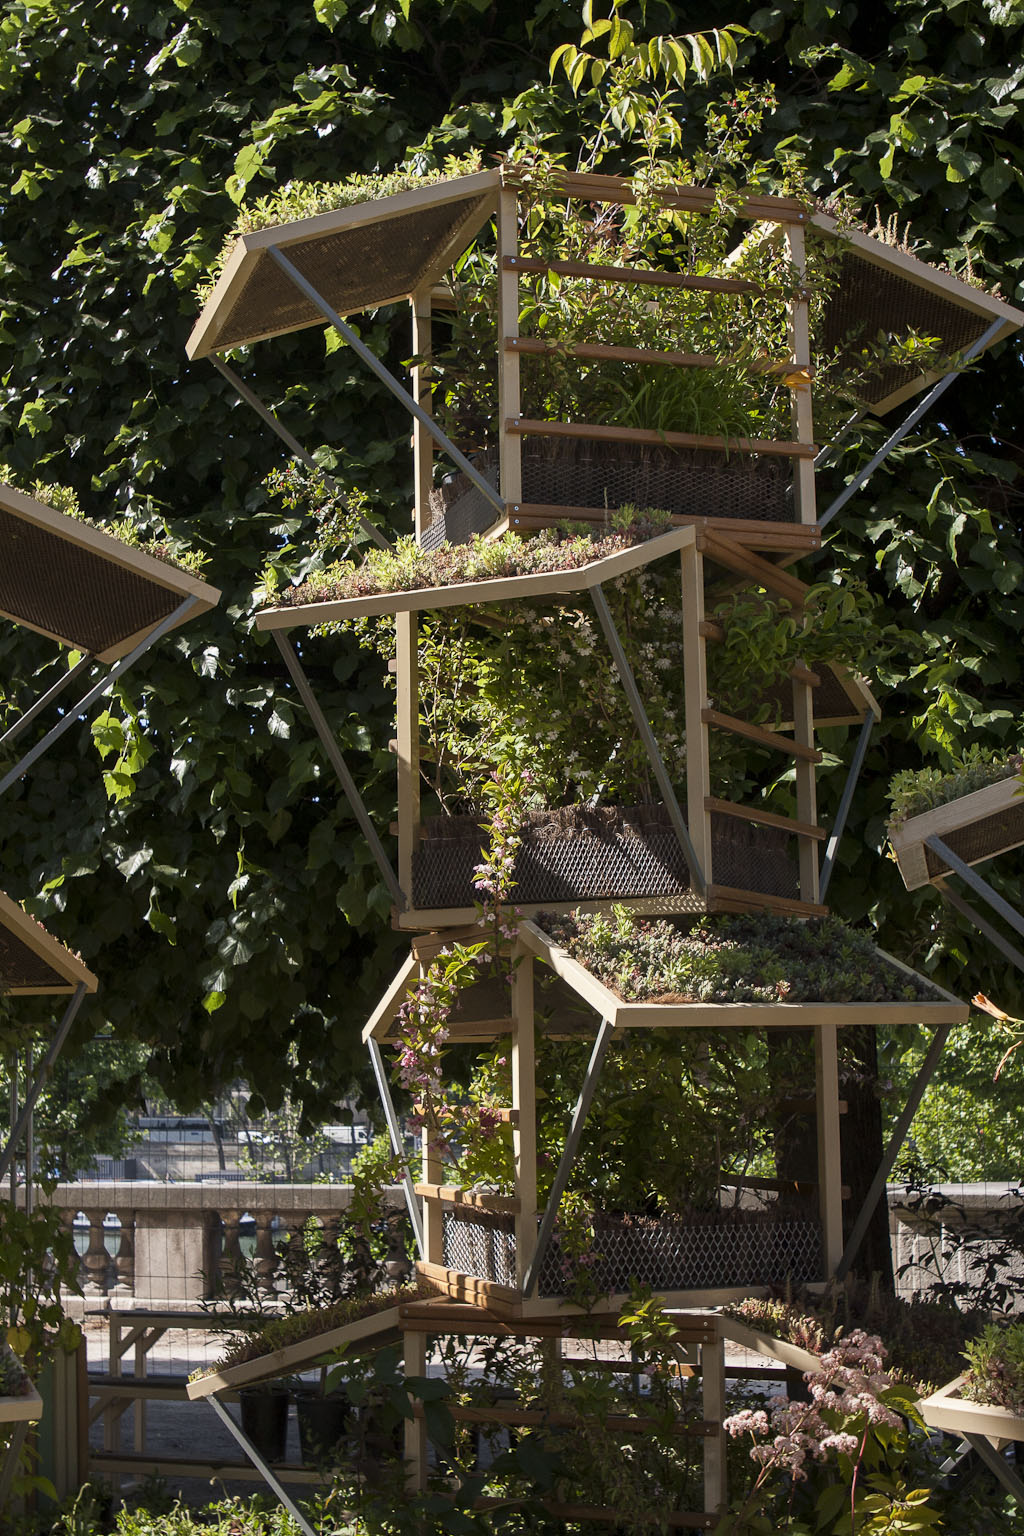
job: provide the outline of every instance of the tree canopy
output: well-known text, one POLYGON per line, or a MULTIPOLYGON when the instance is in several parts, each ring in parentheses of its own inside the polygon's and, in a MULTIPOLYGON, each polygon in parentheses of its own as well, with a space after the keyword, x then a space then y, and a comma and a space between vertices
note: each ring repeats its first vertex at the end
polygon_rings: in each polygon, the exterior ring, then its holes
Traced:
MULTIPOLYGON (((252 630, 253 592, 266 561, 297 572, 309 554, 309 526, 269 497, 260 482, 285 457, 279 443, 206 363, 187 364, 183 346, 196 312, 192 288, 215 257, 239 204, 289 180, 318 181, 409 163, 423 169, 472 144, 495 154, 526 128, 567 149, 606 117, 609 170, 627 167, 631 155, 593 73, 547 63, 564 44, 606 56, 608 31, 581 45, 580 12, 566 0, 372 0, 364 9, 333 0, 283 8, 276 0, 141 0, 130 7, 98 7, 83 0, 34 0, 2 7, 5 187, 0 198, 3 457, 22 480, 72 485, 91 516, 130 517, 208 554, 204 577, 225 590, 221 608, 158 644, 93 728, 74 731, 3 802, 6 883, 101 975, 103 991, 82 1016, 81 1037, 105 1023, 150 1045, 154 1072, 186 1104, 241 1073, 269 1103, 280 1098, 287 1046, 294 1042, 313 1113, 325 1108, 364 1064, 358 1029, 392 969, 395 946, 370 855, 319 763, 317 746, 272 643, 252 630)), ((1019 986, 929 890, 908 895, 884 849, 885 788, 894 770, 947 759, 968 744, 1019 745, 1024 566, 1017 508, 1022 378, 1016 343, 964 378, 836 522, 817 566, 865 578, 922 646, 878 679, 885 716, 872 741, 829 900, 847 920, 874 922, 886 946, 963 994, 984 989, 1010 1011, 1024 1010, 1019 986)), ((753 146, 760 154, 799 147, 822 196, 845 184, 870 217, 895 218, 923 255, 965 265, 1019 303, 1024 223, 1023 8, 1019 0, 877 6, 786 0, 745 19, 733 75, 666 77, 689 154, 700 148, 705 102, 768 85, 778 97, 753 146)), ((298 438, 406 532, 411 470, 403 414, 344 347, 312 329, 239 357, 235 364, 298 438)), ((376 667, 341 649, 313 678, 381 828, 392 818, 391 701, 376 667)), ((65 664, 42 639, 5 629, 6 711, 17 711, 65 664)), ((636 40, 737 21, 729 9, 636 4, 592 16, 633 20, 636 40)), ((382 310, 357 322, 368 345, 398 363, 408 352, 404 323, 382 310)), ((833 814, 844 781, 841 764, 821 785, 823 820, 833 814)), ((853 739, 826 742, 845 761, 853 739)))

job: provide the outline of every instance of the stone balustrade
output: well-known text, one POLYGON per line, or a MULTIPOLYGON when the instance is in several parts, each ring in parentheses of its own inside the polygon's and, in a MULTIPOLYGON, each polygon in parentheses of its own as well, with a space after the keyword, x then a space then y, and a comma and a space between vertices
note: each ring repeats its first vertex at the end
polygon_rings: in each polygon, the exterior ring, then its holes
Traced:
MULTIPOLYGON (((352 1198, 351 1185, 214 1182, 182 1184, 147 1181, 59 1183, 48 1201, 62 1211, 65 1225, 87 1241, 80 1258, 80 1282, 86 1297, 119 1299, 153 1307, 199 1301, 237 1287, 237 1269, 248 1247, 253 1251, 249 1268, 258 1287, 268 1294, 273 1293, 278 1263, 274 1247, 313 1218, 330 1238, 352 1198), (251 1233, 255 1244, 243 1242, 243 1226, 251 1233)), ((392 1208, 404 1208, 403 1190, 397 1185, 387 1195, 392 1208)))

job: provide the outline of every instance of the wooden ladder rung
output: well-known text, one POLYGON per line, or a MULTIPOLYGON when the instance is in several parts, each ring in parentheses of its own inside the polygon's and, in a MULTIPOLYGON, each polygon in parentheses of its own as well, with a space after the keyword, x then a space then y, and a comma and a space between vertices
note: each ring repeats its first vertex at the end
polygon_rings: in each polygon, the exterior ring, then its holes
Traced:
POLYGON ((763 825, 779 828, 795 835, 819 841, 827 839, 827 833, 824 828, 773 812, 740 805, 730 801, 708 796, 704 800, 705 809, 712 812, 763 825))
POLYGON ((578 277, 595 281, 619 281, 641 285, 681 288, 712 292, 735 293, 761 293, 760 286, 746 279, 730 278, 700 277, 689 273, 677 273, 639 268, 564 260, 555 260, 505 255, 502 259, 502 269, 543 274, 551 271, 560 276, 578 277))
POLYGON ((501 1214, 519 1214, 522 1205, 518 1198, 460 1188, 460 1187, 424 1183, 415 1185, 414 1189, 417 1196, 455 1206, 461 1206, 501 1214))
POLYGON ((589 423, 570 423, 513 417, 505 419, 505 430, 510 434, 569 438, 581 440, 631 443, 641 446, 658 446, 696 448, 726 453, 737 452, 811 460, 818 451, 814 444, 777 440, 761 440, 638 428, 621 427, 589 423))
POLYGON ((712 885, 707 890, 708 910, 745 913, 768 911, 804 917, 828 915, 829 908, 825 904, 807 902, 797 898, 782 897, 735 887, 712 885))
POLYGON ((738 573, 752 578, 767 590, 771 590, 790 601, 796 608, 802 608, 808 586, 773 563, 721 534, 704 531, 698 537, 698 547, 716 562, 738 573))
POLYGON ((766 747, 781 751, 799 759, 813 763, 820 763, 822 754, 818 750, 792 740, 778 733, 710 708, 706 708, 701 711, 702 722, 744 737, 766 747))
POLYGON ((660 350, 615 344, 583 343, 510 336, 503 338, 504 351, 521 355, 542 355, 555 354, 587 360, 632 362, 649 365, 712 369, 741 364, 751 375, 783 376, 790 387, 797 388, 813 382, 814 366, 798 364, 786 359, 777 360, 729 357, 672 350, 660 350))

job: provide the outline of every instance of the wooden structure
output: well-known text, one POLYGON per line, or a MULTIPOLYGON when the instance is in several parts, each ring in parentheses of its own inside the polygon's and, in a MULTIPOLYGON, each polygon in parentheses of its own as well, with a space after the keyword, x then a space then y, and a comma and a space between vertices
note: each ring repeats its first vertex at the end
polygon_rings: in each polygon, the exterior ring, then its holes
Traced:
POLYGON ((918 1404, 922 1417, 930 1427, 958 1436, 985 1464, 995 1475, 1006 1490, 1024 1507, 1024 1481, 1001 1453, 1009 1443, 1024 1443, 1024 1418, 996 1404, 973 1401, 960 1395, 967 1377, 962 1375, 937 1390, 918 1404))
POLYGON ((949 862, 929 845, 929 840, 937 837, 967 865, 973 866, 1024 844, 1024 798, 1020 776, 1013 775, 911 817, 892 829, 890 839, 907 890, 941 882, 952 871, 949 862))
MULTIPOLYGON (((43 1401, 33 1382, 28 1377, 25 1391, 11 1396, 0 1396, 0 1438, 10 1435, 0 1459, 0 1510, 7 1508, 12 1483, 30 1425, 39 1421, 43 1412, 43 1401)), ((7 1343, 0 1343, 0 1351, 10 1358, 13 1353, 7 1343)))
MULTIPOLYGON (((465 605, 500 626, 500 603, 538 599, 593 604, 662 799, 658 807, 611 809, 602 835, 581 836, 559 867, 543 866, 527 830, 513 876, 521 912, 512 998, 484 985, 461 996, 449 1022, 452 1041, 511 1041, 514 1101, 501 1112, 513 1130, 515 1189, 502 1194, 446 1186, 437 1157, 426 1145, 421 1180, 407 1179, 407 1198, 421 1253, 420 1274, 447 1299, 401 1309, 407 1370, 422 1374, 429 1334, 537 1333, 548 1326, 571 1332, 554 1224, 600 1065, 618 1033, 631 1028, 811 1029, 815 1043, 818 1182, 810 1193, 760 1179, 761 1195, 811 1194, 800 1220, 787 1224, 736 1221, 718 1252, 698 1264, 701 1235, 672 1234, 675 1268, 653 1283, 672 1308, 706 1306, 761 1290, 771 1272, 818 1282, 845 1270, 860 1239, 856 1230, 844 1249, 839 1145, 838 1040, 842 1027, 923 1022, 935 1029, 922 1089, 948 1031, 968 1010, 946 992, 930 1003, 727 1005, 625 1003, 563 952, 530 920, 539 910, 600 909, 616 902, 659 914, 770 911, 802 918, 819 914, 877 704, 866 685, 839 666, 817 674, 799 664, 773 701, 780 724, 769 730, 708 696, 707 647, 725 638, 714 608, 719 592, 747 589, 785 598, 799 614, 806 588, 783 567, 821 547, 820 528, 898 440, 899 432, 823 516, 816 505, 814 363, 805 275, 808 241, 826 242, 842 271, 824 317, 823 346, 926 331, 953 352, 977 355, 1024 322, 1020 311, 870 236, 846 231, 794 199, 748 196, 736 217, 777 240, 798 280, 792 291, 761 291, 735 267, 730 275, 540 259, 520 243, 521 188, 511 165, 240 237, 187 343, 190 358, 208 357, 301 457, 295 441, 217 355, 314 325, 328 323, 405 406, 413 420, 414 526, 423 547, 546 528, 565 519, 600 526, 618 505, 657 506, 671 513, 671 532, 581 568, 263 611, 257 627, 273 634, 391 897, 393 924, 412 938, 410 952, 364 1029, 396 1149, 402 1146, 383 1055, 410 989, 449 939, 469 937, 475 914, 471 876, 482 841, 474 824, 453 855, 420 816, 418 615, 465 605), (525 370, 554 348, 579 364, 627 363, 667 370, 720 366, 667 333, 656 346, 624 347, 589 334, 558 343, 521 332, 521 284, 553 270, 561 280, 649 293, 689 287, 717 306, 742 297, 778 306, 788 346, 750 370, 777 376, 791 392, 791 433, 778 441, 528 417, 523 408, 525 370), (396 628, 397 867, 392 863, 288 636, 293 631, 389 614, 396 628), (443 279, 489 220, 495 226, 497 418, 472 458, 439 427, 431 406, 435 319, 457 301, 443 279), (687 753, 685 786, 673 785, 604 595, 603 584, 652 560, 680 561, 687 753), (536 998, 546 991, 550 1036, 592 1040, 591 1062, 546 1209, 538 1211, 535 1084, 536 998), (730 801, 712 782, 709 732, 726 731, 793 764, 796 815, 730 801), (400 300, 410 304, 413 364, 409 391, 367 350, 345 316, 400 300), (824 725, 860 726, 861 737, 836 824, 827 832, 817 815, 815 730, 824 725), (427 866, 447 857, 455 869, 445 885, 427 866), (724 829, 747 838, 730 863, 724 829), (436 485, 439 455, 457 471, 436 485)), ((677 1523, 709 1527, 726 1496, 720 1432, 723 1323, 680 1314, 681 1327, 707 1331, 705 1508, 677 1523)), ((865 378, 859 407, 883 413, 926 388, 930 378, 895 366, 865 378)), ((630 183, 616 177, 564 174, 564 196, 613 207, 634 201, 630 183)), ((661 193, 665 207, 702 216, 715 206, 711 189, 677 185, 661 193)), ((602 1285, 611 1308, 649 1256, 631 1251, 602 1285)), ((879 1199, 914 1107, 912 1094, 864 1208, 879 1199)), ((418 1421, 406 1440, 412 1478, 422 1480, 426 1444, 418 1421)), ((212 1401, 242 1378, 227 1371, 188 1390, 212 1401)), ((292 1355, 263 1363, 268 1377, 298 1363, 292 1355)))

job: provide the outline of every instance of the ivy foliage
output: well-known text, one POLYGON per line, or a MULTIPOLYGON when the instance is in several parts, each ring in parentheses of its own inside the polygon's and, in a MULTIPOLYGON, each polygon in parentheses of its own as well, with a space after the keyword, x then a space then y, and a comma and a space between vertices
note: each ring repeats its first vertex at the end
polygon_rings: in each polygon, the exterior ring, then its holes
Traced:
MULTIPOLYGON (((566 43, 603 59, 611 31, 582 40, 577 5, 566 0, 419 0, 282 7, 273 0, 147 0, 122 8, 44 0, 0 11, 3 195, 0 199, 0 412, 4 457, 19 480, 67 484, 100 523, 128 518, 143 537, 169 537, 208 555, 204 577, 225 591, 219 609, 165 639, 138 667, 94 729, 71 732, 4 801, 5 879, 102 976, 102 993, 82 1014, 82 1037, 104 1023, 149 1043, 153 1068, 183 1103, 208 1097, 212 1084, 243 1072, 271 1104, 282 1096, 281 1064, 292 1041, 309 1073, 309 1110, 322 1111, 362 1062, 358 1030, 392 966, 386 903, 367 850, 334 790, 272 644, 250 630, 257 574, 270 563, 284 582, 308 569, 314 534, 299 515, 272 502, 260 484, 284 452, 207 364, 185 364, 195 283, 214 261, 239 208, 284 185, 436 167, 450 153, 499 150, 520 130, 547 137, 556 152, 600 132, 604 171, 626 168, 635 157, 627 97, 611 115, 592 72, 548 72, 552 53, 566 43)), ((885 852, 886 785, 897 770, 948 766, 973 743, 1003 753, 1019 746, 1024 565, 1018 517, 1022 373, 1015 343, 963 379, 831 527, 827 551, 805 574, 858 579, 920 643, 912 655, 887 654, 875 678, 886 716, 872 739, 829 897, 847 921, 873 921, 884 945, 965 995, 981 989, 1019 1013, 1019 981, 1003 972, 994 984, 984 948, 930 890, 907 894, 885 852)), ((838 181, 921 248, 1018 294, 1024 230, 1022 7, 970 0, 944 6, 784 0, 744 18, 749 33, 728 33, 738 101, 749 83, 773 83, 778 103, 755 132, 754 157, 801 148, 815 190, 830 197, 838 181)), ((407 421, 346 350, 307 330, 232 361, 322 463, 398 533, 408 531, 407 421)), ((392 818, 391 703, 374 659, 311 646, 312 678, 380 828, 392 818)), ((22 709, 66 665, 43 640, 9 630, 0 637, 7 713, 22 709)), ((659 128, 695 156, 712 87, 691 69, 683 98, 669 68, 655 85, 659 128)), ((365 341, 396 364, 409 355, 404 318, 382 312, 358 319, 365 341)), ((836 810, 854 734, 841 731, 825 740, 835 772, 822 774, 821 819, 836 810)), ((615 5, 631 46, 664 35, 654 7, 615 5)), ((735 18, 715 5, 672 25, 726 28, 735 18)), ((836 490, 856 466, 846 459, 832 474, 836 490)), ((1013 884, 1016 855, 993 878, 1013 884)))

